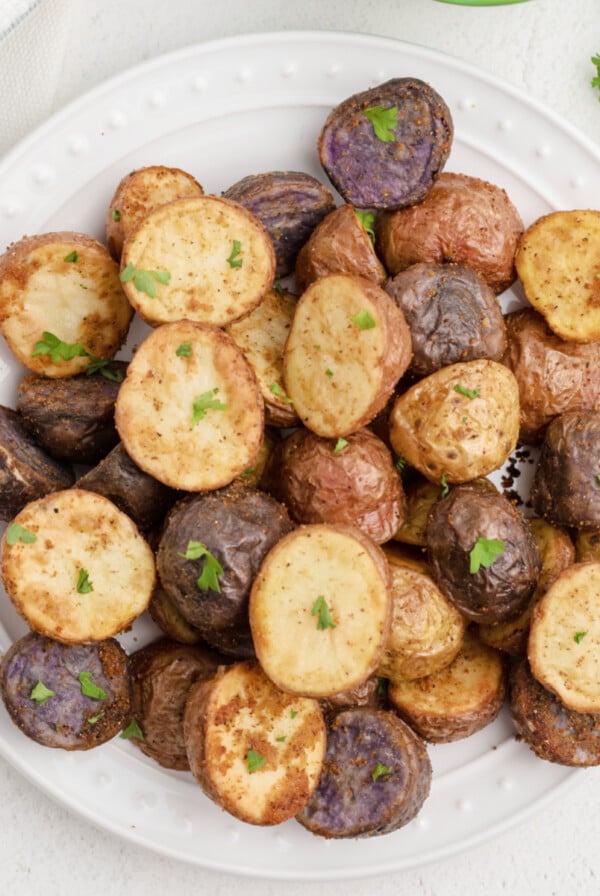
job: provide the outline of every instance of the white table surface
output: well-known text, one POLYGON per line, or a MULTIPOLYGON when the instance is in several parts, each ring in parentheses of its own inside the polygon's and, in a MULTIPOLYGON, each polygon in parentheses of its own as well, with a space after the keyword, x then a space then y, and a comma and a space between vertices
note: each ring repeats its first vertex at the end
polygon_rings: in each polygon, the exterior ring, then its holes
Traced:
MULTIPOLYGON (((378 34, 426 45, 465 59, 527 91, 600 144, 600 103, 589 82, 594 73, 589 57, 600 50, 600 0, 535 0, 516 6, 477 9, 446 5, 430 0, 168 0, 73 0, 65 56, 52 111, 109 76, 136 63, 189 44, 246 32, 310 29, 341 30, 378 34)), ((511 830, 474 849, 423 869, 350 882, 312 884, 240 879, 167 860, 99 830, 54 804, 0 759, 0 893, 23 896, 41 893, 65 896, 104 896, 108 893, 151 896, 165 892, 227 894, 243 886, 247 896, 285 896, 329 894, 351 896, 379 891, 380 896, 402 893, 411 896, 460 896, 482 893, 542 896, 598 893, 600 889, 600 771, 591 769, 576 775, 567 793, 511 830)), ((0 70, 0 103, 6 81, 0 70)))

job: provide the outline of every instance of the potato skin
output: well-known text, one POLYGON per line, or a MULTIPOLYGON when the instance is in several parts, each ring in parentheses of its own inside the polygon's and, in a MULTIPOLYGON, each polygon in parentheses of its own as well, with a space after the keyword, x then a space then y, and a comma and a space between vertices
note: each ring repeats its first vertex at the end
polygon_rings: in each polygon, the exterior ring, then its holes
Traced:
POLYGON ((292 517, 299 523, 339 523, 356 526, 378 543, 383 543, 392 537, 405 517, 405 499, 400 477, 394 467, 390 453, 384 444, 370 431, 363 429, 346 437, 347 444, 342 450, 335 452, 335 441, 321 438, 308 430, 300 429, 287 438, 282 447, 279 474, 279 496, 288 508, 292 517))
POLYGON ((386 278, 385 269, 377 257, 368 233, 358 219, 354 207, 346 204, 330 212, 315 229, 298 254, 295 271, 297 287, 301 294, 314 280, 329 274, 344 273, 367 278, 382 286, 386 278))
POLYGON ((442 263, 455 262, 467 265, 476 271, 498 295, 516 280, 514 259, 518 241, 523 231, 521 217, 503 189, 480 179, 463 174, 443 172, 422 202, 409 208, 381 215, 377 222, 376 235, 376 250, 391 276, 418 262, 442 263))
POLYGON ((555 418, 547 428, 531 490, 531 502, 535 513, 553 523, 577 529, 594 528, 600 526, 600 485, 597 478, 600 468, 600 411, 577 412, 572 411, 555 418))
POLYGON ((535 586, 541 567, 541 563, 537 547, 526 520, 515 507, 486 480, 479 480, 454 487, 447 496, 433 505, 428 518, 427 533, 427 546, 433 577, 440 588, 467 618, 479 622, 490 623, 515 617, 524 609, 535 586), (481 566, 477 572, 470 573, 470 554, 478 538, 504 541, 504 549, 488 568, 481 566))
POLYGON ((331 111, 318 138, 318 150, 321 163, 335 187, 345 200, 359 208, 399 208, 419 202, 427 193, 443 168, 450 151, 453 134, 453 124, 450 110, 440 95, 426 83, 416 78, 395 78, 366 91, 352 95, 331 111), (377 137, 371 121, 364 112, 378 106, 397 109, 397 123, 392 127, 393 139, 388 142, 377 137))
POLYGON ((566 341, 552 332, 541 315, 531 307, 510 313, 505 318, 508 340, 508 347, 502 361, 514 374, 518 382, 521 413, 519 440, 530 444, 541 441, 548 425, 556 416, 569 411, 600 410, 600 341, 586 344, 566 341))
POLYGON ((449 364, 483 358, 500 361, 506 349, 506 332, 501 309, 493 291, 475 271, 463 264, 436 264, 422 263, 413 265, 387 281, 385 289, 401 308, 411 332, 413 355, 409 371, 418 376, 425 376, 449 364))

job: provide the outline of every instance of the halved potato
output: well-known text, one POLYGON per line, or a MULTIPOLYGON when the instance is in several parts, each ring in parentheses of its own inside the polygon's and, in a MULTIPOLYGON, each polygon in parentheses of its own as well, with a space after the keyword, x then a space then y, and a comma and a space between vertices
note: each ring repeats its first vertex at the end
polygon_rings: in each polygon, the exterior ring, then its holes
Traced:
POLYGON ((33 630, 65 643, 81 643, 106 639, 125 629, 147 608, 156 579, 154 555, 131 519, 104 497, 81 489, 74 488, 54 493, 27 505, 8 526, 3 538, 2 581, 8 596, 33 630), (15 526, 22 527, 29 535, 14 540, 15 526))
POLYGON ((519 243, 515 259, 517 271, 528 299, 536 310, 542 314, 551 330, 563 339, 578 342, 589 342, 600 339, 600 280, 597 275, 600 270, 600 211, 594 210, 556 211, 540 218, 525 231, 519 243))
POLYGON ((190 321, 182 321, 160 327, 151 333, 141 345, 130 364, 116 403, 115 421, 126 451, 140 468, 172 488, 194 491, 211 490, 227 484, 251 466, 259 450, 263 436, 263 404, 254 372, 231 337, 215 327, 190 321))
POLYGON ((409 480, 404 487, 407 508, 406 513, 406 518, 393 537, 398 542, 425 547, 427 542, 426 537, 427 519, 429 511, 434 503, 441 497, 442 491, 440 484, 418 476, 418 478, 409 480))
POLYGON ((272 242, 263 224, 241 205, 215 196, 201 196, 171 201, 151 211, 130 234, 124 244, 121 259, 121 279, 127 296, 133 307, 148 324, 154 325, 186 319, 223 326, 247 314, 257 306, 273 282, 275 270, 275 256, 272 242))
POLYGON ((250 622, 257 657, 266 673, 277 685, 288 692, 317 697, 323 697, 356 687, 368 678, 376 668, 389 631, 391 608, 388 566, 381 549, 358 529, 337 525, 313 525, 300 527, 282 539, 267 555, 253 584, 250 599, 250 622))
POLYGON ((334 274, 320 279, 311 284, 299 300, 284 353, 284 380, 287 392, 302 422, 316 434, 327 437, 343 437, 366 425, 383 409, 396 384, 408 366, 412 350, 409 330, 401 312, 393 301, 377 284, 363 278, 342 274, 334 274))
POLYGON ((590 530, 577 530, 575 539, 576 562, 595 561, 600 561, 600 529, 592 529, 590 530))
POLYGON ((90 236, 73 232, 54 232, 25 238, 10 246, 0 258, 0 328, 9 346, 20 362, 35 373, 50 377, 72 376, 84 370, 90 363, 92 357, 110 359, 125 341, 133 312, 120 283, 118 267, 105 246, 90 236))

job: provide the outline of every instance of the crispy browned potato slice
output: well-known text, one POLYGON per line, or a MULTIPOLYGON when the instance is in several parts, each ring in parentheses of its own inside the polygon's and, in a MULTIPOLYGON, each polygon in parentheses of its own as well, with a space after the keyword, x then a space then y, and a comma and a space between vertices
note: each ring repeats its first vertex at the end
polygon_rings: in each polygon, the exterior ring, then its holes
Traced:
POLYGON ((234 340, 246 357, 257 377, 265 405, 266 422, 274 426, 287 427, 297 425, 298 418, 290 399, 286 395, 283 382, 283 354, 297 302, 297 298, 288 292, 272 289, 267 293, 262 301, 250 314, 228 326, 225 330, 234 340))
POLYGON ((452 663, 436 673, 413 681, 390 681, 388 696, 396 711, 426 740, 437 743, 454 741, 469 736, 492 722, 502 707, 506 691, 506 671, 501 653, 483 644, 467 630, 461 649, 452 663))
POLYGON ((222 326, 240 318, 255 308, 273 283, 275 268, 275 257, 272 242, 263 224, 246 209, 236 203, 213 195, 175 200, 152 210, 130 234, 124 244, 121 259, 121 278, 126 295, 134 308, 146 322, 153 326, 185 319, 222 326))
POLYGON ((460 613, 442 593, 428 574, 415 568, 386 550, 386 555, 392 574, 392 620, 390 633, 377 670, 378 675, 394 680, 414 679, 433 674, 453 661, 461 646, 465 630, 465 623, 460 613))
POLYGON ((106 639, 124 630, 147 608, 155 582, 154 555, 133 522, 105 497, 74 488, 54 493, 27 505, 7 528, 3 540, 2 577, 4 588, 15 606, 33 630, 65 643, 81 643, 106 639), (14 540, 15 524, 31 535, 14 540))
POLYGON ((527 297, 535 309, 542 314, 551 330, 563 339, 578 342, 589 342, 600 339, 600 281, 597 276, 600 269, 600 211, 594 210, 556 211, 540 218, 525 231, 519 243, 515 259, 516 267, 527 297))
POLYGON ((405 521, 396 532, 393 538, 400 542, 424 547, 426 543, 427 516, 431 507, 441 496, 441 489, 439 483, 433 482, 420 477, 411 480, 404 486, 407 508, 405 521))
POLYGON ((109 205, 106 222, 106 231, 108 246, 114 258, 119 259, 125 239, 147 214, 157 207, 173 200, 186 197, 203 195, 203 188, 192 175, 178 168, 172 168, 162 165, 152 165, 134 170, 122 178, 109 205))
POLYGON ((254 373, 240 350, 228 335, 214 327, 189 321, 181 321, 158 328, 151 333, 138 349, 119 392, 115 416, 117 427, 126 451, 140 468, 172 488, 194 491, 211 490, 225 485, 250 467, 258 453, 263 437, 263 404, 254 373))
POLYGON ((598 600, 600 585, 600 562, 577 563, 565 569, 534 608, 528 643, 528 656, 533 676, 545 687, 557 695, 568 708, 580 712, 600 712, 600 607, 598 600))
POLYGON ((90 363, 91 357, 110 359, 125 341, 133 313, 120 283, 118 267, 105 246, 91 237, 73 232, 54 232, 25 238, 10 246, 0 258, 0 328, 9 346, 20 362, 35 373, 50 377, 63 377, 81 373, 90 363), (38 343, 48 343, 47 332, 71 348, 60 353, 45 351, 38 343))
POLYGON ((519 410, 518 387, 514 375, 504 366, 494 361, 482 359, 448 366, 426 377, 410 388, 396 400, 390 416, 390 439, 395 452, 403 457, 431 481, 439 483, 444 475, 448 483, 466 482, 488 474, 502 465, 516 445, 519 426, 519 410))
POLYGON ((271 682, 255 662, 243 662, 221 669, 211 681, 197 683, 190 692, 184 718, 184 734, 190 767, 205 793, 226 811, 246 822, 259 825, 275 825, 295 816, 306 803, 318 784, 325 754, 326 736, 322 712, 316 700, 286 694, 271 682))
POLYGON ((250 598, 250 623, 257 656, 268 676, 280 687, 289 692, 318 697, 328 696, 358 686, 375 671, 389 631, 391 608, 388 567, 382 550, 358 529, 343 526, 315 525, 300 527, 282 539, 267 555, 254 582, 250 598))
POLYGON ((383 409, 396 384, 408 366, 412 351, 409 331, 401 311, 380 287, 365 279, 343 274, 334 274, 316 281, 306 290, 298 303, 284 353, 284 380, 287 392, 302 422, 319 435, 327 437, 343 437, 366 425, 383 409))
POLYGON ((575 540, 576 562, 596 561, 600 561, 600 529, 594 529, 592 530, 580 530, 576 532, 575 540))
POLYGON ((575 550, 571 539, 566 531, 551 525, 542 519, 530 518, 528 523, 537 545, 542 563, 542 567, 534 592, 526 609, 515 619, 488 625, 478 625, 478 635, 483 642, 512 655, 517 656, 525 652, 533 607, 558 577, 563 570, 575 562, 575 550))

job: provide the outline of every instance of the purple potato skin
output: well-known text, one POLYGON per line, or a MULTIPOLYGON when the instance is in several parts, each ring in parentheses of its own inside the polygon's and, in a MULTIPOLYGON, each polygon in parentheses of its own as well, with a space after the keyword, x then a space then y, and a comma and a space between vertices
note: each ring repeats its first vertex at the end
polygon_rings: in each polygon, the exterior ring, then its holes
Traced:
POLYGON ((45 746, 67 750, 86 750, 103 743, 115 736, 130 719, 131 695, 127 656, 116 640, 112 639, 83 645, 67 645, 31 632, 13 644, 3 659, 0 674, 0 687, 4 703, 13 721, 26 736, 45 746), (90 681, 106 691, 106 699, 96 699, 83 695, 79 676, 80 672, 91 672, 90 681), (39 705, 29 696, 39 680, 53 692, 54 696, 39 705))
POLYGON ((244 206, 262 222, 272 239, 276 256, 276 277, 284 277, 293 271, 298 253, 320 221, 336 207, 331 191, 311 175, 302 172, 288 171, 274 171, 267 173, 247 176, 230 187, 223 194, 224 198, 235 201, 244 206))
POLYGON ((407 824, 417 814, 429 793, 431 777, 431 765, 424 742, 395 713, 367 708, 356 708, 339 713, 328 727, 325 763, 318 787, 306 805, 296 817, 301 824, 313 833, 329 838, 364 837, 389 833, 407 824), (393 771, 372 779, 378 763, 393 771))
POLYGON ((452 145, 453 125, 450 110, 440 95, 424 81, 412 78, 397 78, 350 97, 332 110, 325 123, 318 140, 318 149, 321 162, 330 179, 344 200, 358 208, 399 209, 420 202, 430 189, 446 163, 452 145), (372 121, 363 113, 381 104, 386 109, 397 107, 397 122, 393 130, 393 140, 384 142, 375 135, 372 121))

